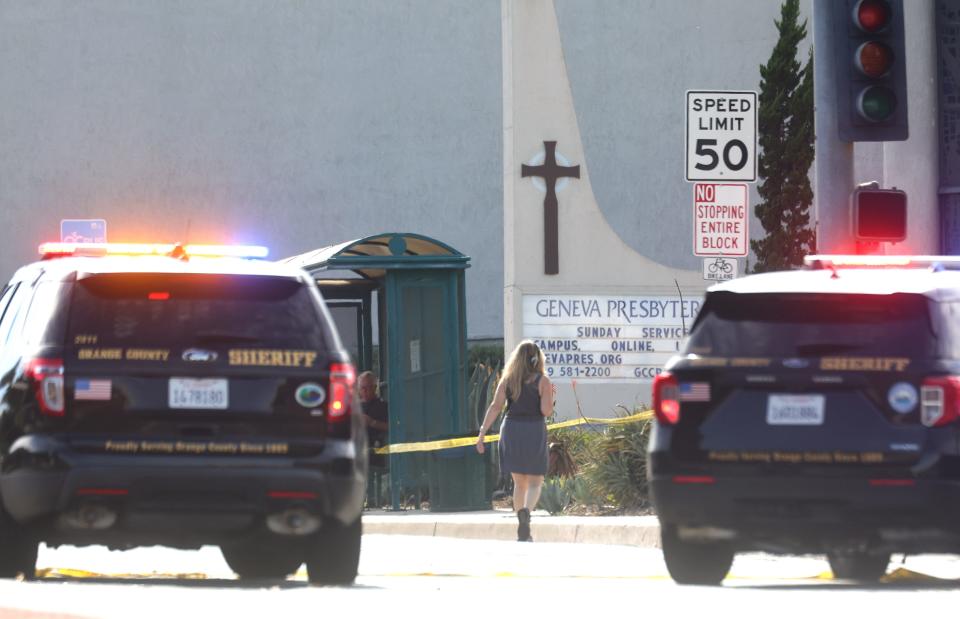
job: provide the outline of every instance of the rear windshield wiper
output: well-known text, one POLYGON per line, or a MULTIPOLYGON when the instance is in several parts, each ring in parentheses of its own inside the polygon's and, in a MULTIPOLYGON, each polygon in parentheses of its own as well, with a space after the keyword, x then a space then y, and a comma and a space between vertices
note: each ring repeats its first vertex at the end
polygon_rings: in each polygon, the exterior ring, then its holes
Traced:
POLYGON ((797 345, 796 349, 798 356, 816 356, 834 354, 862 348, 860 345, 831 343, 813 343, 809 344, 803 344, 797 345))
POLYGON ((213 331, 202 331, 193 334, 192 339, 198 343, 249 343, 258 342, 260 338, 236 333, 213 331))

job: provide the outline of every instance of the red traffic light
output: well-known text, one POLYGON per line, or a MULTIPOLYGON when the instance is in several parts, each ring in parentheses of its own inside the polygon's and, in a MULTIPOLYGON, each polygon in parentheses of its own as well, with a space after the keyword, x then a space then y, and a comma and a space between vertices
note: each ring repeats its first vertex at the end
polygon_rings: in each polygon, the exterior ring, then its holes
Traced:
POLYGON ((834 49, 838 61, 836 65, 837 122, 840 140, 849 142, 906 140, 909 134, 907 107, 908 103, 904 22, 904 0, 825 0, 822 4, 830 9, 827 21, 835 36, 834 49))
POLYGON ((890 21, 892 12, 889 3, 885 0, 861 0, 854 8, 854 20, 857 26, 866 33, 876 33, 885 29, 890 21))

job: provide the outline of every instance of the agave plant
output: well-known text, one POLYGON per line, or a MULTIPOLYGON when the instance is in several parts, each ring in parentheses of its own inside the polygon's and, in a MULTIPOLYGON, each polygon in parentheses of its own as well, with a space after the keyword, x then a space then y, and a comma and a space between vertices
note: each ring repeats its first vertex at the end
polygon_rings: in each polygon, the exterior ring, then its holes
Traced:
POLYGON ((612 425, 604 434, 601 453, 592 472, 594 482, 613 505, 622 508, 638 508, 647 506, 649 501, 646 473, 646 448, 649 437, 650 421, 636 422, 612 425))
POLYGON ((543 485, 539 501, 537 507, 545 510, 552 515, 557 515, 563 512, 571 504, 571 499, 570 492, 567 490, 565 480, 557 479, 546 479, 543 485))
POLYGON ((571 503, 587 507, 598 507, 602 505, 604 501, 603 495, 598 491, 589 475, 583 475, 564 480, 564 488, 569 494, 571 498, 571 503))

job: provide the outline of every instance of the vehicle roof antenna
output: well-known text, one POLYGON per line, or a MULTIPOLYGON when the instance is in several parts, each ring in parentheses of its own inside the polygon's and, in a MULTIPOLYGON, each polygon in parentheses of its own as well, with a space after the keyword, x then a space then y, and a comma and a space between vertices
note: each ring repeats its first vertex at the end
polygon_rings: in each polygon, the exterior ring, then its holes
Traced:
POLYGON ((681 303, 681 310, 680 312, 683 330, 685 336, 687 335, 687 331, 685 325, 684 311, 682 293, 676 278, 673 279, 677 288, 681 303))
POLYGON ((185 249, 184 244, 179 242, 174 245, 173 249, 169 253, 170 257, 184 261, 188 261, 189 257, 185 249))
POLYGON ((190 259, 185 250, 185 246, 189 243, 189 235, 192 219, 188 218, 186 224, 184 238, 183 242, 179 242, 175 243, 174 247, 170 253, 171 257, 187 262, 190 259))

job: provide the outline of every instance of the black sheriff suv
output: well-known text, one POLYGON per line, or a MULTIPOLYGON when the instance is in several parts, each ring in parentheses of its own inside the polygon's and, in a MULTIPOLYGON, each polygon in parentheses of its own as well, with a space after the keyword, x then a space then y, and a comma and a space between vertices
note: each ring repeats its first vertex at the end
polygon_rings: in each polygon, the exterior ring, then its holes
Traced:
POLYGON ((350 584, 357 574, 366 470, 365 433, 353 410, 355 373, 315 283, 304 271, 271 262, 218 255, 236 248, 161 246, 49 244, 40 248, 44 259, 19 269, 0 296, 0 576, 33 575, 38 544, 103 544, 115 549, 157 544, 186 549, 218 544, 229 566, 243 578, 280 578, 293 573, 305 562, 311 583, 350 584))
POLYGON ((825 553, 836 577, 870 582, 884 576, 892 553, 960 553, 960 269, 956 258, 926 257, 810 256, 804 270, 754 275, 710 287, 684 348, 655 380, 653 398, 656 418, 649 446, 648 477, 661 528, 663 554, 670 574, 678 583, 717 584, 725 578, 736 552, 825 553))

